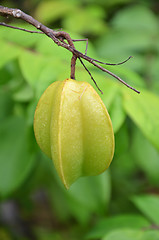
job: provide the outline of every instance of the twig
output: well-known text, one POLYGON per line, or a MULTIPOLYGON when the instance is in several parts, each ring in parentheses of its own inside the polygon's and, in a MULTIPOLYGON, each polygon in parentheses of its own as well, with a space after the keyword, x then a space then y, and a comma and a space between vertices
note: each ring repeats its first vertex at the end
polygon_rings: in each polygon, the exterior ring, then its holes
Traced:
POLYGON ((33 31, 22 28, 10 25, 7 24, 3 22, 0 22, 0 25, 3 26, 14 29, 24 31, 30 33, 34 33, 45 34, 43 32, 39 31, 33 31))
MULTIPOLYGON (((1 22, 0 21, 0 25, 3 26, 18 30, 24 31, 30 33, 44 34, 44 32, 39 31, 35 31, 29 30, 22 28, 6 24, 7 23, 1 22)), ((123 64, 127 62, 131 57, 132 59, 132 56, 129 56, 127 59, 121 62, 117 63, 108 63, 97 60, 93 58, 91 58, 92 60, 101 64, 114 66, 123 64)), ((72 39, 73 42, 86 41, 86 44, 85 55, 87 54, 88 44, 88 40, 87 38, 85 39, 72 39)), ((66 42, 62 41, 63 39, 60 40, 65 43, 66 42)))
MULTIPOLYGON (((71 38, 69 34, 63 31, 56 31, 47 27, 29 15, 25 13, 19 9, 8 8, 0 5, 0 14, 13 16, 13 17, 21 19, 32 25, 49 37, 59 46, 63 47, 71 52, 72 52, 73 56, 71 63, 71 77, 75 78, 75 72, 74 74, 75 68, 75 63, 77 58, 81 58, 84 59, 92 64, 96 67, 112 76, 131 89, 138 93, 140 93, 139 91, 129 85, 116 75, 108 70, 100 66, 97 62, 101 64, 112 65, 110 64, 104 63, 95 59, 89 57, 75 49, 75 47, 71 38), (67 43, 63 40, 66 39, 67 43)), ((121 63, 117 64, 112 64, 114 65, 118 65, 123 63, 129 60, 130 58, 129 56, 129 58, 121 63)), ((30 32, 33 33, 33 31, 26 30, 26 32, 30 32)), ((16 29, 18 28, 16 27, 11 27, 16 29)), ((4 24, 0 24, 3 25, 4 27, 4 24)), ((21 30, 20 28, 17 29, 21 30)), ((86 65, 81 64, 84 66, 86 65)), ((6 26, 9 27, 9 26, 10 25, 6 26)))
POLYGON ((134 57, 130 56, 127 58, 127 59, 121 62, 117 63, 107 63, 94 59, 94 61, 100 63, 101 64, 114 66, 119 65, 121 65, 125 63, 132 58, 134 57))
POLYGON ((103 94, 102 90, 99 88, 97 84, 92 75, 83 62, 79 56, 79 59, 81 63, 84 67, 86 71, 87 71, 94 83, 97 88, 101 93, 102 94, 103 94))
POLYGON ((134 91, 139 94, 140 94, 140 92, 125 82, 119 77, 113 73, 108 70, 93 62, 92 63, 92 64, 100 69, 105 72, 112 76, 122 83, 126 86, 134 91))
POLYGON ((72 39, 73 42, 86 41, 86 44, 85 55, 87 55, 88 43, 88 39, 87 38, 85 39, 72 39))

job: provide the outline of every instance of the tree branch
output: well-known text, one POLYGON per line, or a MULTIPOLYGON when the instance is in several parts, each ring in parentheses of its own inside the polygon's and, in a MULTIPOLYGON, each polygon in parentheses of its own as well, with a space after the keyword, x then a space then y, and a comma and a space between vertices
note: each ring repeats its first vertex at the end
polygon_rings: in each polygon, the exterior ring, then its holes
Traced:
MULTIPOLYGON (((47 27, 29 15, 25 13, 19 9, 8 8, 0 5, 0 14, 13 16, 12 17, 21 19, 28 23, 32 25, 53 40, 55 44, 64 48, 71 52, 72 52, 73 56, 71 62, 71 78, 75 79, 75 66, 76 60, 77 58, 82 59, 80 58, 84 59, 92 64, 96 67, 112 76, 131 89, 138 93, 140 93, 139 91, 129 85, 116 75, 108 70, 100 66, 98 63, 108 65, 117 65, 122 64, 129 60, 132 57, 130 57, 126 60, 118 64, 115 64, 105 63, 92 58, 82 53, 75 49, 74 43, 72 42, 76 40, 71 39, 70 35, 67 33, 63 31, 56 31, 47 27), (67 43, 64 41, 66 39, 67 43)), ((37 33, 37 31, 31 31, 22 29, 15 27, 2 23, 0 23, 0 25, 2 25, 8 27, 12 27, 12 28, 21 30, 33 33, 37 33)), ((84 64, 81 65, 85 66, 84 64)))
POLYGON ((86 71, 87 71, 94 83, 97 88, 101 93, 102 94, 103 94, 102 90, 99 88, 97 84, 92 75, 83 62, 79 56, 79 59, 81 63, 84 67, 86 71))
POLYGON ((77 57, 74 53, 71 60, 71 73, 70 77, 71 79, 75 79, 75 68, 77 57))
POLYGON ((9 25, 3 22, 0 22, 0 25, 3 26, 14 29, 23 31, 31 33, 36 33, 45 34, 43 32, 39 31, 33 31, 22 28, 13 26, 11 25, 9 25))

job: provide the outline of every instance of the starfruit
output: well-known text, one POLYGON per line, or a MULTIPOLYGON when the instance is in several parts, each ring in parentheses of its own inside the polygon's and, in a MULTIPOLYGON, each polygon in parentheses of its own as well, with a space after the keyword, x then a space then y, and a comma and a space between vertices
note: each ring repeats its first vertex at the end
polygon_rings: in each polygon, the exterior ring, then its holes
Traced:
POLYGON ((71 79, 67 79, 63 81, 56 81, 47 88, 40 99, 35 112, 34 121, 34 131, 37 142, 41 149, 47 156, 53 160, 56 169, 64 185, 68 189, 72 183, 82 176, 97 175, 106 170, 109 166, 112 160, 114 152, 114 137, 112 125, 109 115, 103 102, 92 86, 86 82, 79 82, 71 79))

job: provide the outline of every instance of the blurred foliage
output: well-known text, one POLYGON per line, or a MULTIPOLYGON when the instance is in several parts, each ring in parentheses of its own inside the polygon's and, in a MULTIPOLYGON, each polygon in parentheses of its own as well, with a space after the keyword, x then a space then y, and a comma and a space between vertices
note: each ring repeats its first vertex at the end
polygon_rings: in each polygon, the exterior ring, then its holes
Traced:
MULTIPOLYGON (((38 34, 32 34, 0 26, 0 165, 0 239, 35 240, 87 239, 118 240, 159 240, 159 81, 158 77, 159 61, 159 1, 142 0, 138 1, 130 0, 58 0, 23 0, 15 1, 1 1, 1 5, 19 8, 30 14, 46 25, 55 29, 63 29, 71 34, 72 38, 76 39, 89 38, 88 55, 106 62, 116 62, 121 61, 131 55, 135 58, 121 66, 109 66, 108 68, 127 82, 142 92, 138 95, 119 83, 114 79, 87 63, 86 64, 103 92, 102 98, 110 114, 115 134, 116 144, 115 156, 109 170, 99 176, 81 178, 66 192, 57 175, 50 159, 43 155, 36 143, 33 131, 33 121, 35 108, 39 98, 43 92, 52 82, 68 78, 70 74, 70 64, 71 54, 67 51, 58 47, 46 36, 38 34)), ((87 81, 95 87, 88 74, 78 62, 76 72, 77 80, 87 81)), ((17 26, 32 30, 34 28, 18 20, 0 16, 0 20, 17 26)), ((84 53, 86 43, 77 41, 76 48, 84 53)))

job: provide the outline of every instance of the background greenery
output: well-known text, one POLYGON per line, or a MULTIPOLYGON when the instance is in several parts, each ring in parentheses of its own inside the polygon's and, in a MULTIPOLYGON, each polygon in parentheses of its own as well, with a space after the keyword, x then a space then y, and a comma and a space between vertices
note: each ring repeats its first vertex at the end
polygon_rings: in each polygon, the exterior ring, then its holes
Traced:
MULTIPOLYGON (((110 70, 117 74, 127 82, 142 92, 139 96, 109 76, 86 63, 104 94, 101 96, 110 114, 115 134, 116 146, 114 159, 108 171, 98 176, 81 178, 67 192, 63 187, 55 171, 51 160, 42 153, 36 143, 33 131, 33 120, 35 108, 39 98, 43 92, 52 82, 70 77, 70 64, 71 54, 64 49, 58 48, 48 37, 38 34, 31 34, 6 28, 0 26, 0 240, 7 240, 13 239, 22 240, 53 240, 69 239, 134 240, 159 240, 159 77, 159 2, 154 0, 150 1, 116 0, 56 0, 52 1, 32 0, 6 1, 1 1, 1 5, 19 8, 30 14, 46 25, 55 29, 63 29, 70 33, 73 38, 89 38, 88 55, 107 62, 116 62, 121 61, 131 55, 135 58, 121 66, 109 67, 110 70)), ((88 81, 95 87, 84 68, 78 62, 76 70, 76 80, 88 81)), ((1 17, 0 20, 29 29, 34 29, 19 20, 1 17)), ((80 42, 75 45, 80 51, 85 52, 85 42, 80 42)))

